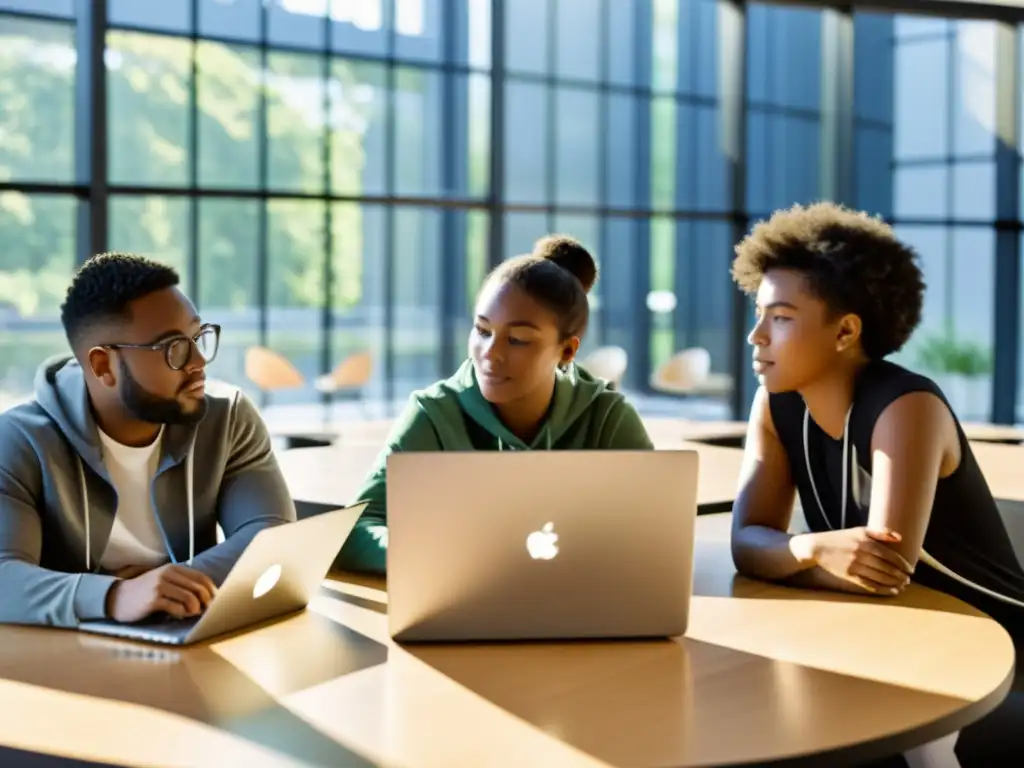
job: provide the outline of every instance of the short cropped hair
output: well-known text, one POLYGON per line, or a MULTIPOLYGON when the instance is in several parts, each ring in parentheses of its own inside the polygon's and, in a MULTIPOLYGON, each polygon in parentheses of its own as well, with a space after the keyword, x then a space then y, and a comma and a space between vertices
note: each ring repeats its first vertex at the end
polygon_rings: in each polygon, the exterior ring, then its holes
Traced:
POLYGON ((178 285, 180 281, 178 273, 171 267, 138 255, 116 252, 109 252, 92 257, 83 264, 75 275, 67 291, 65 300, 61 307, 61 319, 67 338, 73 349, 77 349, 92 328, 113 321, 130 321, 129 303, 154 292, 178 285))
POLYGON ((766 221, 757 224, 749 235, 736 246, 732 272, 735 282, 748 295, 756 293, 765 274, 771 269, 790 269, 803 273, 808 289, 828 306, 833 314, 857 313, 862 323, 861 343, 866 354, 870 359, 880 359, 902 349, 920 322, 925 286, 917 255, 913 248, 899 241, 890 226, 880 219, 830 203, 818 203, 805 207, 798 205, 777 212, 766 221))

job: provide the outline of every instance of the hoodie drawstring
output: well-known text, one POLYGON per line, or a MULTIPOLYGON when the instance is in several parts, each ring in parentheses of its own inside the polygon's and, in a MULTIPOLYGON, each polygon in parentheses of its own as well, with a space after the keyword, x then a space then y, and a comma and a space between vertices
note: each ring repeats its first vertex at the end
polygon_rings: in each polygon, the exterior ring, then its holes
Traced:
POLYGON ((186 487, 187 505, 189 528, 189 555, 187 564, 190 568, 194 557, 194 515, 193 482, 194 450, 189 450, 186 459, 186 487))
MULTIPOLYGON (((189 527, 189 552, 187 565, 191 567, 195 554, 195 541, 194 500, 193 496, 194 482, 194 453, 191 449, 186 456, 186 486, 187 508, 189 527)), ((86 479, 83 462, 79 458, 78 467, 78 473, 81 489, 81 499, 83 511, 85 532, 85 559, 87 572, 92 572, 90 510, 86 479)))
POLYGON ((91 541, 90 520, 88 494, 85 474, 81 458, 78 463, 78 472, 81 488, 81 498, 83 509, 85 530, 86 548, 86 568, 87 572, 92 572, 91 555, 91 541))

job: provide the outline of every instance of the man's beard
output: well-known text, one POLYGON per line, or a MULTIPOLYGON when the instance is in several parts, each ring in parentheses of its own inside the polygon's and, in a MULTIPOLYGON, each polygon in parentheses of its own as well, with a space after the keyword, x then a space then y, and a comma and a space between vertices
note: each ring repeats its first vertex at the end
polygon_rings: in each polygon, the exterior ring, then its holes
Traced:
POLYGON ((122 359, 119 366, 123 384, 120 389, 120 396, 125 409, 136 419, 147 423, 158 424, 176 424, 185 425, 197 423, 205 416, 207 405, 205 398, 197 403, 195 410, 186 412, 176 398, 165 399, 153 394, 141 386, 133 376, 122 359))

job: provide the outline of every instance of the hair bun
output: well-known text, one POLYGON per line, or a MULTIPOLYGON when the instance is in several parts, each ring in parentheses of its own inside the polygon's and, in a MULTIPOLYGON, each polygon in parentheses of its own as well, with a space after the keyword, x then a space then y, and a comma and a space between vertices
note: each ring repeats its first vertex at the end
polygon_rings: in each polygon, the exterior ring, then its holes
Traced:
POLYGON ((536 241, 533 250, 533 255, 553 262, 569 272, 577 278, 586 292, 590 291, 597 279, 598 270, 595 260, 586 248, 576 239, 566 235, 548 235, 536 241))

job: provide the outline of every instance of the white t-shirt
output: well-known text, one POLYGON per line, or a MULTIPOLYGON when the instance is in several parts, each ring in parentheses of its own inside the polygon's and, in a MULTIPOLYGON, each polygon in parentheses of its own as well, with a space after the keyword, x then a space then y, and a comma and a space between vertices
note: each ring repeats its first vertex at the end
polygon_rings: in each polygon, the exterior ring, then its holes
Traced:
POLYGON ((110 571, 115 571, 129 565, 156 567, 170 562, 152 504, 151 487, 158 466, 163 430, 150 445, 139 447, 125 446, 115 441, 99 429, 103 460, 118 495, 118 505, 109 540, 101 561, 102 567, 110 571))

